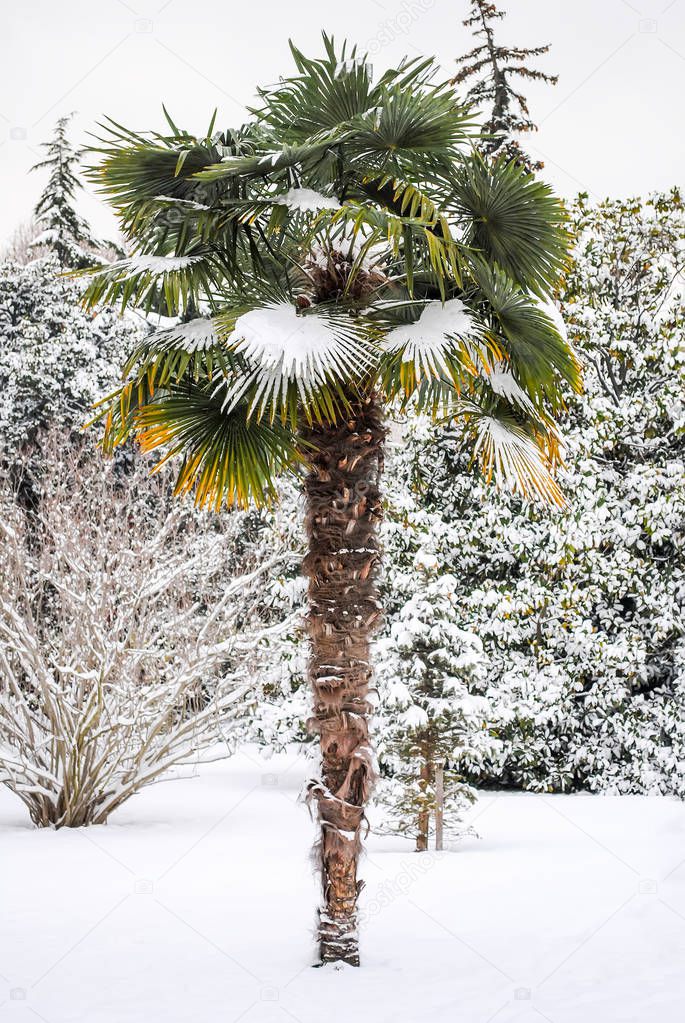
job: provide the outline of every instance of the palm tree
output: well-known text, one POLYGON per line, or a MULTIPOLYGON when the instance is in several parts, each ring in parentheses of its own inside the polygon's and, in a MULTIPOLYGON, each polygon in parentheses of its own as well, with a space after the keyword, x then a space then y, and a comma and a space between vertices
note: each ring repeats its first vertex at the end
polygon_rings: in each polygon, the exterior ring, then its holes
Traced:
POLYGON ((422 412, 464 424, 484 473, 506 479, 523 493, 560 501, 551 472, 559 447, 553 420, 564 383, 580 386, 574 355, 545 308, 568 259, 564 212, 548 188, 511 163, 486 163, 473 148, 474 122, 448 85, 438 83, 432 60, 405 61, 373 82, 371 67, 355 50, 324 36, 325 55, 311 60, 291 45, 297 73, 259 92, 260 104, 242 128, 194 137, 167 119, 170 133, 141 135, 107 120, 90 174, 116 210, 135 255, 97 270, 87 291, 88 303, 116 301, 181 319, 146 338, 124 367, 124 384, 104 408, 106 449, 135 434, 142 448, 180 457, 177 493, 193 491, 199 505, 267 503, 275 498, 278 474, 296 472, 303 480, 309 548, 303 564, 309 587, 310 680, 313 693, 312 729, 320 736, 321 774, 307 789, 320 821, 319 851, 323 891, 319 919, 320 960, 359 964, 357 929, 358 865, 366 803, 375 778, 370 738, 370 640, 381 616, 376 581, 386 409, 422 412))

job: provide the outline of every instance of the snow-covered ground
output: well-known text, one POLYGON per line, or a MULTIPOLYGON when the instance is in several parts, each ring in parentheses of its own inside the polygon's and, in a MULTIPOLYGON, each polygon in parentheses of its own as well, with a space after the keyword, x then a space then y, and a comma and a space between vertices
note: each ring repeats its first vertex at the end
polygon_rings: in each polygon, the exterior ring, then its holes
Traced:
POLYGON ((559 1023, 675 1023, 685 1017, 685 806, 664 798, 484 794, 471 814, 481 838, 465 840, 456 851, 415 855, 403 840, 371 837, 362 871, 366 879, 362 970, 310 969, 315 884, 307 861, 313 826, 296 798, 307 768, 302 758, 281 756, 265 762, 248 749, 226 763, 204 768, 200 778, 163 783, 137 796, 104 826, 55 832, 33 830, 14 796, 0 792, 0 1022, 95 1023, 238 1023, 335 1023, 449 1023, 508 1023, 512 1020, 559 1023))

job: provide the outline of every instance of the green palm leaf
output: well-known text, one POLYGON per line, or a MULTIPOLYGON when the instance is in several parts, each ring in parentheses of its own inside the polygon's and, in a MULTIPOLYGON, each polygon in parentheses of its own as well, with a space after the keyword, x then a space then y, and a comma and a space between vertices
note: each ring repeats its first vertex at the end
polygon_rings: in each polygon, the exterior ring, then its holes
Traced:
POLYGON ((514 282, 540 295, 553 293, 568 265, 569 236, 566 227, 567 218, 562 205, 548 186, 538 181, 523 168, 503 160, 488 162, 475 151, 455 172, 452 204, 455 215, 464 221, 466 228, 465 242, 479 251, 488 264, 496 263, 514 282))
POLYGON ((276 498, 274 480, 282 472, 295 470, 301 462, 301 456, 290 432, 275 424, 253 421, 244 403, 227 410, 224 391, 191 384, 187 386, 174 386, 143 405, 135 414, 135 431, 143 451, 165 448, 166 452, 159 465, 178 455, 182 458, 174 493, 181 495, 194 491, 197 506, 210 506, 218 511, 223 503, 243 507, 268 504, 276 498))
POLYGON ((476 279, 491 311, 494 336, 517 379, 528 393, 537 401, 549 399, 556 404, 560 401, 560 385, 563 380, 577 391, 581 388, 580 366, 574 352, 541 304, 520 289, 500 267, 487 265, 482 259, 473 262, 476 279))
POLYGON ((252 111, 279 138, 292 145, 305 143, 318 134, 335 130, 359 116, 380 106, 385 89, 393 85, 406 90, 419 88, 430 79, 433 69, 431 60, 404 60, 397 68, 386 71, 375 86, 372 81, 372 70, 367 57, 345 43, 337 51, 334 39, 324 34, 325 57, 318 59, 307 58, 291 41, 290 48, 299 73, 270 88, 257 90, 263 106, 252 111))

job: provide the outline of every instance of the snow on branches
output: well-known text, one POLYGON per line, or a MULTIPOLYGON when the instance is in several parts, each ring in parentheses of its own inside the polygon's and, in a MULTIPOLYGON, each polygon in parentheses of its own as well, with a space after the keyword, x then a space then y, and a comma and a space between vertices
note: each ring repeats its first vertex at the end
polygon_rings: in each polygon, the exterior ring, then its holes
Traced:
POLYGON ((470 30, 478 43, 473 49, 457 59, 458 71, 452 80, 453 85, 470 85, 464 96, 467 101, 484 110, 486 118, 483 128, 484 140, 479 144, 484 154, 514 160, 532 171, 542 169, 543 163, 531 160, 523 150, 516 136, 520 133, 536 131, 537 127, 531 119, 527 100, 516 80, 539 81, 556 86, 558 77, 531 66, 532 59, 547 55, 550 49, 549 44, 535 47, 506 46, 496 37, 495 23, 505 17, 505 12, 488 0, 470 0, 470 13, 463 23, 470 30))
POLYGON ((94 316, 80 306, 82 286, 73 280, 59 276, 60 268, 55 258, 50 257, 22 265, 9 261, 0 265, 0 347, 4 355, 0 367, 0 445, 11 451, 34 439, 38 431, 53 423, 69 428, 78 428, 86 421, 91 404, 114 388, 118 378, 117 367, 136 343, 141 328, 130 318, 122 319, 113 310, 104 310, 94 316))
MULTIPOLYGON (((571 211, 577 242, 574 267, 559 300, 569 333, 585 365, 585 394, 571 397, 563 426, 566 467, 559 477, 567 507, 553 511, 531 506, 509 493, 494 494, 473 475, 457 429, 440 438, 425 421, 407 432, 408 445, 395 449, 391 466, 393 493, 386 545, 401 536, 439 571, 457 579, 454 621, 479 635, 487 661, 486 675, 469 682, 470 692, 488 698, 488 729, 472 730, 459 761, 471 782, 543 790, 685 793, 685 533, 685 430, 682 255, 685 250, 685 209, 676 191, 643 201, 608 201, 595 206, 581 196, 571 211)), ((401 593, 416 586, 418 578, 394 556, 389 586, 401 593)), ((400 606, 387 625, 393 630, 400 606)))
POLYGON ((205 518, 171 503, 168 480, 148 477, 146 465, 103 464, 98 453, 54 433, 44 442, 38 504, 27 510, 12 480, 4 477, 0 491, 0 528, 4 553, 0 570, 0 778, 24 802, 37 825, 73 826, 102 822, 131 795, 173 768, 227 755, 257 694, 253 679, 259 674, 267 641, 270 657, 278 634, 293 627, 297 612, 284 619, 271 615, 264 594, 270 580, 286 571, 294 557, 287 541, 254 517, 238 514, 205 518))
POLYGON ((380 754, 384 777, 380 787, 380 801, 387 813, 380 830, 414 837, 418 851, 426 850, 432 832, 437 850, 443 849, 443 834, 458 835, 462 811, 475 796, 455 768, 461 749, 484 716, 485 701, 469 694, 467 681, 483 673, 484 661, 481 641, 475 634, 459 627, 456 599, 459 588, 457 579, 449 573, 438 573, 433 557, 419 550, 415 556, 412 592, 401 595, 388 629, 377 645, 378 677, 383 697, 382 726, 379 730, 380 754))
POLYGON ((40 231, 31 242, 31 247, 37 251, 44 250, 54 254, 62 268, 83 268, 98 262, 96 253, 102 246, 92 235, 88 224, 75 210, 75 194, 82 186, 77 175, 79 155, 67 137, 67 130, 71 115, 58 119, 51 141, 41 143, 41 148, 45 150, 46 157, 33 166, 30 170, 48 170, 48 180, 33 213, 40 231))

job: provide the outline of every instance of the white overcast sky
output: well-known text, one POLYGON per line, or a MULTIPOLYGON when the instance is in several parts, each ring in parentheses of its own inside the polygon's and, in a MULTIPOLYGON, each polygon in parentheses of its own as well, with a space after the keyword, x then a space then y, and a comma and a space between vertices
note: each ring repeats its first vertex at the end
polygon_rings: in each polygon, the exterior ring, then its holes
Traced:
MULTIPOLYGON (((292 69, 287 37, 310 55, 319 53, 322 28, 372 51, 375 65, 388 66, 404 55, 434 55, 450 74, 455 56, 473 45, 460 20, 466 15, 467 0, 350 0, 329 4, 308 0, 25 0, 5 7, 0 82, 0 240, 28 217, 45 178, 28 172, 58 116, 75 110, 74 139, 82 144, 103 112, 134 129, 162 128, 162 101, 179 124, 193 132, 205 130, 213 107, 219 107, 217 127, 239 125, 257 84, 268 84, 292 69)), ((540 132, 530 138, 529 149, 546 161, 544 174, 564 196, 585 189, 596 196, 633 194, 685 184, 685 133, 683 129, 683 99, 685 95, 685 0, 497 0, 509 13, 500 30, 504 41, 527 46, 551 42, 552 50, 539 66, 561 76, 556 88, 524 83, 540 132)), ((98 198, 86 194, 79 205, 98 231, 113 235, 113 222, 98 198)))

